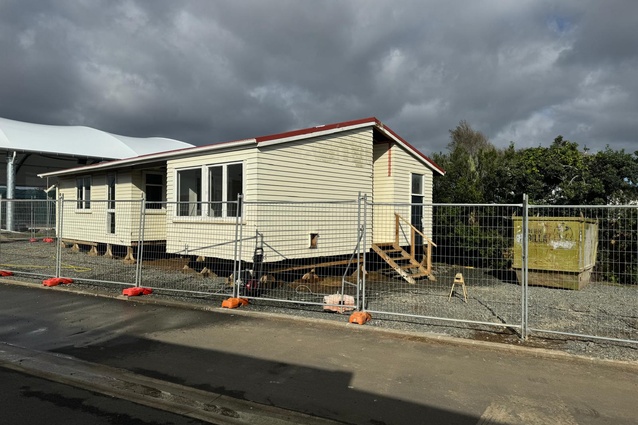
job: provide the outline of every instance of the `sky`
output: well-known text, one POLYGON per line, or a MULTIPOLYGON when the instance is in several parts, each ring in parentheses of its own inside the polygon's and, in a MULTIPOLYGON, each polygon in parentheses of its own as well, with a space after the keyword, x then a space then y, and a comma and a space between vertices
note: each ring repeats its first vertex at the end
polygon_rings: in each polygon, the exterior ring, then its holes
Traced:
POLYGON ((631 152, 638 150, 638 1, 632 0, 440 0, 387 1, 367 0, 218 0, 145 0, 0 0, 0 117, 49 125, 82 125, 133 137, 163 136, 199 145, 260 136, 284 131, 375 116, 426 155, 446 151, 450 132, 462 119, 500 148, 514 142, 516 148, 547 146, 559 135, 595 152, 606 147, 631 152))

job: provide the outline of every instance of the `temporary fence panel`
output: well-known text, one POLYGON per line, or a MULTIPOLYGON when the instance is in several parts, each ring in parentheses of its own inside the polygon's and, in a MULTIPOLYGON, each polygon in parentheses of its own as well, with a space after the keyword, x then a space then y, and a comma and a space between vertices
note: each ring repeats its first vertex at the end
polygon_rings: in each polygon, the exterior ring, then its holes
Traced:
POLYGON ((171 293, 210 296, 242 296, 257 302, 305 305, 323 310, 345 312, 364 308, 378 320, 388 316, 399 316, 425 324, 452 322, 476 329, 495 327, 521 328, 521 335, 546 333, 638 343, 638 329, 635 312, 638 298, 638 206, 559 206, 432 204, 388 204, 368 202, 365 197, 347 202, 272 202, 168 203, 139 200, 91 200, 87 198, 78 200, 0 200, 0 269, 29 277, 69 277, 79 281, 131 286, 145 286, 171 293))
POLYGON ((141 222, 142 200, 99 201, 95 200, 67 200, 61 199, 58 220, 60 246, 59 253, 59 272, 61 276, 89 282, 99 282, 126 285, 135 285, 138 281, 138 274, 136 265, 141 238, 140 228, 141 222))
POLYGON ((141 265, 140 285, 168 292, 177 292, 194 296, 211 295, 229 296, 233 294, 233 272, 235 265, 235 248, 238 244, 239 226, 237 219, 238 201, 218 203, 185 202, 171 203, 147 202, 142 215, 143 221, 143 254, 140 259, 141 265))
POLYGON ((16 274, 48 277, 56 275, 55 222, 56 207, 55 200, 0 200, 0 209, 0 269, 13 272, 16 274))
POLYGON ((357 273, 360 257, 358 253, 361 232, 358 200, 314 203, 302 202, 245 202, 241 233, 241 256, 242 274, 240 274, 239 291, 240 296, 289 303, 321 305, 336 307, 342 303, 349 306, 339 311, 349 311, 356 307, 358 298, 357 273))
POLYGON ((374 235, 366 264, 367 274, 365 280, 365 307, 368 312, 495 326, 522 327, 522 290, 511 270, 513 240, 512 215, 521 213, 521 205, 452 205, 430 204, 377 204, 369 204, 373 217, 367 230, 374 235))
MULTIPOLYGON (((530 331, 555 333, 632 342, 638 342, 638 321, 635 316, 638 305, 638 206, 530 206, 528 241, 528 319, 530 331)), ((520 254, 516 253, 514 267, 521 267, 516 263, 520 254)))

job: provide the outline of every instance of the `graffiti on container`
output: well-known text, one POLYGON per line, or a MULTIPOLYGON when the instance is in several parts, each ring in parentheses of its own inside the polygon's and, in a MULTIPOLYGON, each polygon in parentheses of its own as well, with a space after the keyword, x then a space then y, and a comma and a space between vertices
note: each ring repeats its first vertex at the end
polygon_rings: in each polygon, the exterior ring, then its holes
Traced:
MULTIPOLYGON (((528 241, 531 243, 550 245, 553 249, 570 249, 575 246, 574 233, 571 227, 564 222, 559 222, 552 231, 547 227, 551 227, 545 222, 541 221, 533 224, 529 229, 528 234, 528 241)), ((515 232, 515 242, 519 244, 522 243, 522 226, 518 225, 515 232)))

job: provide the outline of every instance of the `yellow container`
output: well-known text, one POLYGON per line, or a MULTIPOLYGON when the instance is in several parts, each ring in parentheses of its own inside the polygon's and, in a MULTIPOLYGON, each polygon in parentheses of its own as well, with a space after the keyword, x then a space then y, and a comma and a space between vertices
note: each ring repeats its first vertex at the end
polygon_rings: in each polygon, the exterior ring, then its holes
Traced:
MULTIPOLYGON (((598 244, 598 226, 597 221, 578 217, 528 217, 528 231, 528 285, 544 286, 568 289, 580 289, 589 283, 592 270, 595 264, 598 244)), ((514 255, 513 266, 520 282, 522 275, 522 217, 513 217, 514 231, 514 255)))

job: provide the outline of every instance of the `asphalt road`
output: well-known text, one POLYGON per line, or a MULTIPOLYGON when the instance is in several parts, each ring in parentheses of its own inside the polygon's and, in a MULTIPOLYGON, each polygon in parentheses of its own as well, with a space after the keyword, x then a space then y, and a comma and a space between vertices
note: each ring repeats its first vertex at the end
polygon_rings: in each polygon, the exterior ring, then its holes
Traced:
POLYGON ((635 424, 638 413, 635 398, 638 388, 638 365, 581 358, 539 350, 380 331, 371 327, 320 322, 227 310, 199 311, 154 304, 152 298, 124 300, 74 294, 67 290, 30 288, 0 283, 0 341, 32 350, 67 356, 151 379, 157 383, 166 382, 246 402, 254 414, 263 406, 354 424, 635 424))
POLYGON ((62 384, 0 367, 0 390, 2 394, 0 401, 1 423, 15 425, 47 424, 52 425, 163 425, 197 425, 205 422, 145 406, 125 400, 62 384))

